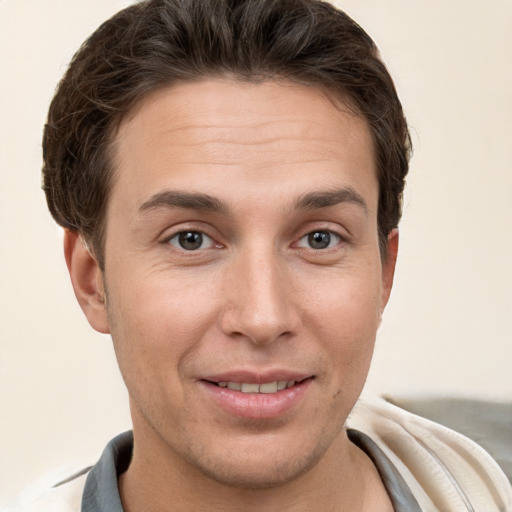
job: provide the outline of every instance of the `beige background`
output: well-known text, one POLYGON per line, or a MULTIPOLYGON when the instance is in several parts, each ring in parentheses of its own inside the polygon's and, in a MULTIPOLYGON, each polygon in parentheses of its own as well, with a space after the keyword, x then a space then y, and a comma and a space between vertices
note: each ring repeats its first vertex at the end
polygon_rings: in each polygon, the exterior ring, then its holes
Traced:
MULTIPOLYGON (((512 394, 512 28, 512 0, 347 0, 341 4, 375 38, 397 83, 412 128, 415 148, 401 231, 402 240, 395 289, 378 338, 376 356, 368 387, 370 391, 399 395, 449 395, 511 400, 512 394)), ((0 0, 0 491, 0 511, 15 505, 97 458, 105 443, 115 434, 129 427, 126 396, 108 338, 92 332, 75 302, 65 268, 61 246, 61 234, 48 215, 40 187, 41 132, 52 91, 76 47, 101 21, 127 3, 120 0, 0 0)))

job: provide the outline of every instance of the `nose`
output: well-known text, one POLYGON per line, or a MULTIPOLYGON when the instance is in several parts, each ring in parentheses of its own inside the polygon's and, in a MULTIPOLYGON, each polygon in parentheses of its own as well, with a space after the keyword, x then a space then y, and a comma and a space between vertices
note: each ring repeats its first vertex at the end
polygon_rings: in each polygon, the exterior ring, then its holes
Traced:
POLYGON ((226 287, 225 292, 227 299, 220 319, 222 332, 233 338, 246 339, 257 345, 267 345, 281 338, 294 336, 299 330, 301 318, 297 308, 297 298, 294 292, 291 272, 273 251, 269 249, 264 254, 253 251, 250 255, 240 256, 228 270, 229 275, 225 282, 226 287))

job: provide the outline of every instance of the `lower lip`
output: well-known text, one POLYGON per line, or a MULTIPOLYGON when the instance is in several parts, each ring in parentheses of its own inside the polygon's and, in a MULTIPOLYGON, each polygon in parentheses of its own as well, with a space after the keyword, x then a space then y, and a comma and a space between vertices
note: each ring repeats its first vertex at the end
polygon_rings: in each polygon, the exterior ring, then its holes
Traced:
POLYGON ((218 405, 228 413, 239 417, 251 419, 268 419, 277 418, 299 404, 303 398, 312 380, 310 378, 290 388, 272 393, 243 393, 243 392, 220 387, 207 381, 200 381, 204 388, 217 405, 218 405))

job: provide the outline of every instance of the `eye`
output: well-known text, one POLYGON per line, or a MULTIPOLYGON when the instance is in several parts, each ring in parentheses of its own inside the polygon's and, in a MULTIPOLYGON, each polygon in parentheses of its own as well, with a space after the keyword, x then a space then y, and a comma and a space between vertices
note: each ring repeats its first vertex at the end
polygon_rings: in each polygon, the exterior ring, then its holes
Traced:
POLYGON ((341 241, 341 237, 335 233, 331 231, 325 230, 317 230, 309 233, 300 239, 297 245, 300 247, 304 247, 309 248, 316 250, 320 250, 330 248, 335 246, 341 241))
POLYGON ((206 249, 216 246, 215 242, 210 237, 199 231, 181 231, 168 239, 168 243, 177 248, 188 251, 195 251, 201 249, 206 249))

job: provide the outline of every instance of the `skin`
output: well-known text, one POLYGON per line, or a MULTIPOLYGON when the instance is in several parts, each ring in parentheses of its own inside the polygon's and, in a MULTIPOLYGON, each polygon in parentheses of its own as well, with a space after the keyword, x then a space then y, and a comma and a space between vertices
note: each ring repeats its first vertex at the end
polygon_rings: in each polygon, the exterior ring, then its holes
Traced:
POLYGON ((132 464, 118 483, 126 512, 164 510, 170 503, 179 510, 393 510, 372 462, 347 439, 343 426, 364 385, 372 355, 375 337, 392 285, 398 240, 395 230, 388 238, 389 255, 384 264, 380 258, 377 229, 378 188, 371 135, 366 122, 319 90, 283 82, 251 84, 219 79, 176 85, 147 96, 123 122, 114 142, 116 176, 107 212, 104 274, 77 234, 66 231, 65 252, 75 292, 90 323, 98 332, 111 333, 119 365, 129 392, 135 442, 132 464), (204 379, 224 373, 242 371, 255 375, 289 371, 309 376, 305 390, 293 406, 273 417, 243 417, 229 412, 213 400, 204 379), (185 250, 180 244, 179 232, 203 233, 203 243, 195 250, 185 250), (311 246, 311 232, 331 239, 326 247, 311 246), (207 195, 211 203, 197 202, 197 194, 207 195))

